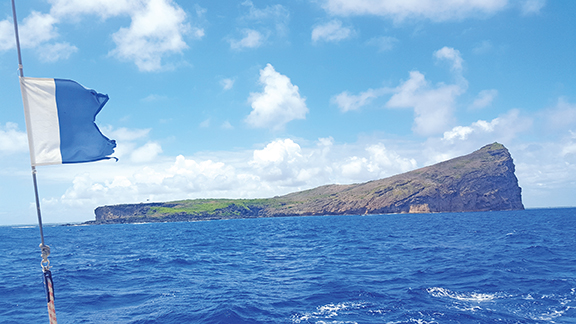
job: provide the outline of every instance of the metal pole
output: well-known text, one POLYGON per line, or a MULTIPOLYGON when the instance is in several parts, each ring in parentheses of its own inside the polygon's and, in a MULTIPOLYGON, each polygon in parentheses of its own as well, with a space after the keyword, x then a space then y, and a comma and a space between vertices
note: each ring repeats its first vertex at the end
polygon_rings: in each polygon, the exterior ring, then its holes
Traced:
MULTIPOLYGON (((35 166, 31 163, 32 176, 34 188, 36 208, 41 240, 40 249, 41 247, 42 257, 41 265, 43 272, 44 282, 46 289, 49 318, 50 324, 57 324, 54 302, 53 284, 48 257, 50 253, 50 249, 49 246, 45 245, 44 238, 42 220, 36 173, 37 173, 35 166)), ((11 0, 16 43, 18 55, 19 71, 19 76, 24 78, 18 27, 15 5, 15 1, 11 0)))
POLYGON ((16 13, 15 4, 14 0, 11 0, 13 17, 13 20, 15 32, 16 43, 18 55, 19 67, 19 71, 20 77, 23 77, 23 69, 21 53, 19 35, 17 21, 16 13))
MULTIPOLYGON (((36 205, 38 222, 39 226, 41 239, 41 243, 40 247, 43 249, 44 245, 44 239, 42 221, 40 204, 38 190, 37 182, 36 169, 34 165, 31 165, 33 182, 35 195, 35 201, 36 205)), ((18 54, 19 72, 20 77, 23 77, 23 69, 21 52, 17 20, 15 5, 14 0, 11 0, 13 17, 14 26, 16 42, 17 50, 18 54)))

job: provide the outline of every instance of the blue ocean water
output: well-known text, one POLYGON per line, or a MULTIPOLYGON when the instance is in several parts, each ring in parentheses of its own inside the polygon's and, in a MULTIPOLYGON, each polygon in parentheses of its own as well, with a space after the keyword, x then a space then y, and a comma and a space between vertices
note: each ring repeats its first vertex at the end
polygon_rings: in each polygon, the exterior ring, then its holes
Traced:
MULTIPOLYGON (((51 262, 55 289, 55 305, 59 323, 576 323, 576 208, 497 212, 270 218, 196 222, 82 226, 49 226, 44 229, 47 244, 52 248, 51 262)), ((48 318, 41 274, 38 227, 30 226, 0 227, 0 323, 48 323, 48 318)))

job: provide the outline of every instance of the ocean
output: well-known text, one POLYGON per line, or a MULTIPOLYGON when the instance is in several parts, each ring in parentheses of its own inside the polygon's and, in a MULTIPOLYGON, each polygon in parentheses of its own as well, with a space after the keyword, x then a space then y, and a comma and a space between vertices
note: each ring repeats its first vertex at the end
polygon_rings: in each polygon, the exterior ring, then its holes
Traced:
MULTIPOLYGON (((50 258, 54 283, 56 312, 59 323, 430 323, 576 323, 576 208, 494 212, 296 217, 228 220, 197 222, 133 224, 86 226, 44 226, 45 239, 52 251, 50 258)), ((40 265, 39 232, 36 226, 2 226, 0 232, 0 323, 49 323, 40 265)))

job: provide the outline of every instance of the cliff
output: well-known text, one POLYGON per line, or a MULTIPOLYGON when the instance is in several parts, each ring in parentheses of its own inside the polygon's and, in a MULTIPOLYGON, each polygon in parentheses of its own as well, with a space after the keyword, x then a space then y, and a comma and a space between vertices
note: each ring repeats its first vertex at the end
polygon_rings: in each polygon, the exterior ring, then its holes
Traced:
POLYGON ((492 143, 470 154, 392 177, 360 184, 342 185, 328 185, 279 197, 264 199, 199 199, 162 203, 132 204, 98 207, 95 211, 97 224, 108 223, 170 221, 187 221, 238 218, 317 215, 373 214, 400 213, 459 212, 524 209, 521 198, 521 189, 514 173, 515 169, 512 159, 507 149, 502 144, 492 143))

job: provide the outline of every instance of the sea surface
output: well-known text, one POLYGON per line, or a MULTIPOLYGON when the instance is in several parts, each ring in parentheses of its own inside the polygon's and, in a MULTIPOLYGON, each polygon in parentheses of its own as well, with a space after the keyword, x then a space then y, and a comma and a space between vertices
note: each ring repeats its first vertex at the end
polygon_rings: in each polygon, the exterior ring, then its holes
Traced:
MULTIPOLYGON (((59 323, 576 323, 576 208, 497 212, 297 217, 190 222, 85 226, 45 226, 45 242, 53 249, 50 258, 55 289, 55 306, 59 323)), ((39 232, 36 226, 0 226, 0 323, 49 323, 40 265, 39 232)))

